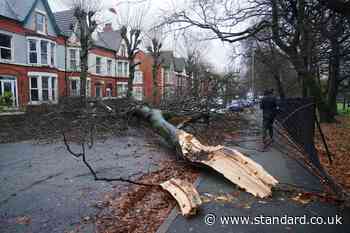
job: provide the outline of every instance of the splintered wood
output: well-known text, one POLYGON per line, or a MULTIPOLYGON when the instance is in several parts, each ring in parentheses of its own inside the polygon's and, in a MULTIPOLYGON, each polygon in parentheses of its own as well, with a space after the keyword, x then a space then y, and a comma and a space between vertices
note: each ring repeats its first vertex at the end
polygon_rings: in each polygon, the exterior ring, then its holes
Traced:
POLYGON ((161 184, 161 187, 165 190, 169 192, 176 200, 179 205, 180 208, 183 216, 191 216, 196 214, 199 206, 203 203, 202 202, 198 193, 191 183, 177 179, 172 179, 170 180, 165 182, 161 184))
POLYGON ((260 165, 236 150, 220 146, 212 147, 203 145, 192 135, 181 130, 177 130, 177 135, 178 141, 182 151, 183 156, 191 162, 203 164, 215 170, 232 182, 255 196, 263 198, 270 196, 272 193, 271 188, 279 183, 273 176, 272 176, 260 165))

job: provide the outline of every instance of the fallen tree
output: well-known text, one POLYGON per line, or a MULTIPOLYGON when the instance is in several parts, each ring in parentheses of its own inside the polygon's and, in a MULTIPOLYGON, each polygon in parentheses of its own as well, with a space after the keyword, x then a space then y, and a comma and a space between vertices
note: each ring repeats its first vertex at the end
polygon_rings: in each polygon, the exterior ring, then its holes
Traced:
POLYGON ((194 164, 198 164, 202 166, 207 166, 221 174, 230 181, 246 191, 258 197, 264 198, 270 196, 272 192, 271 188, 278 184, 278 181, 267 172, 265 171, 263 167, 238 151, 233 149, 222 146, 206 146, 202 144, 192 135, 176 127, 165 120, 160 110, 150 108, 147 106, 143 105, 135 108, 134 112, 136 116, 141 118, 149 122, 154 130, 159 134, 171 145, 176 149, 178 155, 183 159, 194 164))

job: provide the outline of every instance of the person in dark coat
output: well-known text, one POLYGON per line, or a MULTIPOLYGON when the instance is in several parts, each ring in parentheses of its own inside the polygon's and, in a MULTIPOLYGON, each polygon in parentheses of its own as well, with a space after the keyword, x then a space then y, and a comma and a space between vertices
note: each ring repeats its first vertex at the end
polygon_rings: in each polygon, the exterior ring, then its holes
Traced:
POLYGON ((263 97, 260 105, 260 109, 262 109, 263 113, 263 142, 265 142, 267 136, 267 132, 268 130, 269 134, 271 141, 273 138, 273 125, 275 118, 277 110, 276 98, 273 94, 273 89, 269 90, 264 91, 264 97, 263 97))

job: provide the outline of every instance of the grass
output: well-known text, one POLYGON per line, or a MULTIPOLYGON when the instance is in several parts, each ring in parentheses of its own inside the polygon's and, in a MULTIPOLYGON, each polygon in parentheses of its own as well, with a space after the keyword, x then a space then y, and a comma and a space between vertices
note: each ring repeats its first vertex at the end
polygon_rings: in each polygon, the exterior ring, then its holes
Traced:
POLYGON ((337 109, 339 114, 341 115, 345 115, 350 116, 350 108, 346 103, 345 108, 344 110, 343 107, 343 103, 337 103, 337 109))

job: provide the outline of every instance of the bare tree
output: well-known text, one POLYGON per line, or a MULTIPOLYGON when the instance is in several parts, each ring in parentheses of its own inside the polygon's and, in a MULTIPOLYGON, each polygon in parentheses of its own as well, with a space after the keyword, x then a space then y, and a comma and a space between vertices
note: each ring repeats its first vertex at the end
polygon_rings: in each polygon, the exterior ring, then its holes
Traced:
POLYGON ((142 42, 144 21, 149 8, 149 1, 144 1, 134 2, 124 1, 126 2, 121 2, 114 8, 110 8, 110 12, 112 12, 116 17, 117 23, 121 29, 121 36, 126 46, 129 65, 129 74, 127 96, 128 98, 132 97, 133 91, 133 84, 135 73, 135 68, 141 63, 135 63, 135 58, 137 54, 140 50, 140 47, 142 42))
POLYGON ((161 50, 163 46, 164 37, 163 30, 160 28, 152 28, 148 33, 148 43, 150 44, 146 45, 147 52, 149 52, 151 56, 153 61, 152 66, 152 79, 153 85, 152 89, 153 103, 156 104, 159 93, 158 92, 158 75, 160 71, 161 66, 163 62, 161 56, 161 50))
POLYGON ((72 4, 74 11, 74 15, 76 18, 78 23, 77 32, 76 34, 79 39, 81 48, 80 57, 80 83, 81 81, 80 95, 83 101, 86 102, 86 85, 89 67, 88 60, 88 54, 93 45, 93 34, 97 28, 98 25, 95 17, 99 9, 99 4, 97 0, 73 0, 71 4, 72 4))

